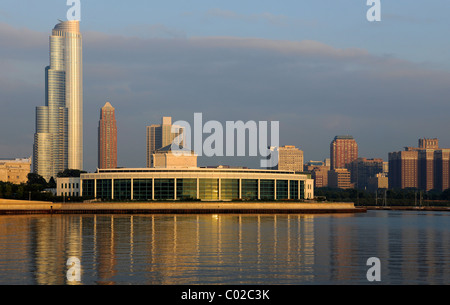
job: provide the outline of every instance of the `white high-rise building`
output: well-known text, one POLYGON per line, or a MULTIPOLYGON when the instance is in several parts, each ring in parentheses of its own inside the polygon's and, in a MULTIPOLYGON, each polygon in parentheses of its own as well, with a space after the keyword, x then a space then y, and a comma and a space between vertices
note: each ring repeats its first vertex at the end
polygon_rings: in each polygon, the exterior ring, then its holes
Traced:
POLYGON ((52 176, 56 179, 58 173, 66 169, 83 169, 83 80, 82 57, 82 36, 79 29, 79 21, 61 21, 54 28, 50 37, 50 64, 46 69, 46 101, 45 106, 36 107, 36 130, 33 151, 33 171, 42 176, 48 181, 52 176))

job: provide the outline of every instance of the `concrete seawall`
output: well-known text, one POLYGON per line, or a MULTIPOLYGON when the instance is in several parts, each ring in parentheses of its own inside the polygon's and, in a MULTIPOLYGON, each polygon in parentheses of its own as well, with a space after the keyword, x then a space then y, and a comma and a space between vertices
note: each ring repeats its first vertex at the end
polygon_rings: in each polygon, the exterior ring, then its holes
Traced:
POLYGON ((31 214, 221 214, 238 213, 247 214, 300 213, 355 213, 366 212, 366 208, 356 208, 353 203, 308 203, 286 202, 177 202, 149 202, 141 203, 137 202, 107 203, 58 203, 8 200, 0 199, 0 215, 31 214))

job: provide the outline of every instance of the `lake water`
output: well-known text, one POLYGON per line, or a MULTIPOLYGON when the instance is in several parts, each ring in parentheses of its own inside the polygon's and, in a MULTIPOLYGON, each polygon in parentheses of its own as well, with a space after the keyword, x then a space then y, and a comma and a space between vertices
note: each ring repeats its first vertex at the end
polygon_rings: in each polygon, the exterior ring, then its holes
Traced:
POLYGON ((53 284, 171 284, 224 284, 231 285, 252 284, 256 285, 267 284, 407 284, 450 284, 450 212, 369 211, 361 214, 309 215, 58 215, 0 216, 0 284, 48 285, 53 284), (371 256, 379 259, 381 282, 368 282, 367 273, 371 267, 366 263, 371 256), (79 281, 69 282, 67 272, 72 266, 66 264, 71 257, 79 261, 79 281))

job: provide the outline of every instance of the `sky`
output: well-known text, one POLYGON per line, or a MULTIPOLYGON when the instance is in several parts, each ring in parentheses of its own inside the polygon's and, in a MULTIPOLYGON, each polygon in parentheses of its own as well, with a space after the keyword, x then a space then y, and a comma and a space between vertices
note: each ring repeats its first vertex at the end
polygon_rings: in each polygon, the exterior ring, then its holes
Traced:
MULTIPOLYGON (((439 138, 441 147, 450 147, 450 77, 449 2, 445 0, 412 1, 402 0, 391 1, 381 0, 381 22, 367 22, 367 0, 249 0, 243 1, 189 0, 158 1, 81 0, 81 29, 83 37, 84 98, 84 170, 95 171, 97 163, 97 131, 100 109, 108 100, 115 108, 118 127, 118 164, 123 167, 146 167, 146 126, 160 123, 162 115, 192 123, 195 112, 202 112, 203 120, 232 121, 280 121, 280 145, 295 145, 304 151, 305 161, 329 158, 329 146, 335 135, 352 135, 358 143, 360 157, 388 159, 388 152, 401 150, 406 146, 416 146, 419 138, 439 138)), ((44 70, 49 63, 48 38, 58 19, 65 20, 68 7, 65 0, 1 0, 0 6, 0 158, 31 157, 35 127, 35 107, 45 105, 44 70)), ((222 164, 258 167, 260 158, 202 158, 198 160, 201 166, 222 164)))

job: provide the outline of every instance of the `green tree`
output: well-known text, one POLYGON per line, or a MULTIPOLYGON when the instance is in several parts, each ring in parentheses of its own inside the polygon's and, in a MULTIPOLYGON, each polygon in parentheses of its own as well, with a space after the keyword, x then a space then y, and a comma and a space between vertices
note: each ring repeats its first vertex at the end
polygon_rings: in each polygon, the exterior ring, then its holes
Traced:
POLYGON ((28 179, 28 180, 27 184, 32 185, 42 185, 44 188, 47 187, 47 183, 45 179, 41 176, 35 173, 29 173, 27 177, 28 179))

